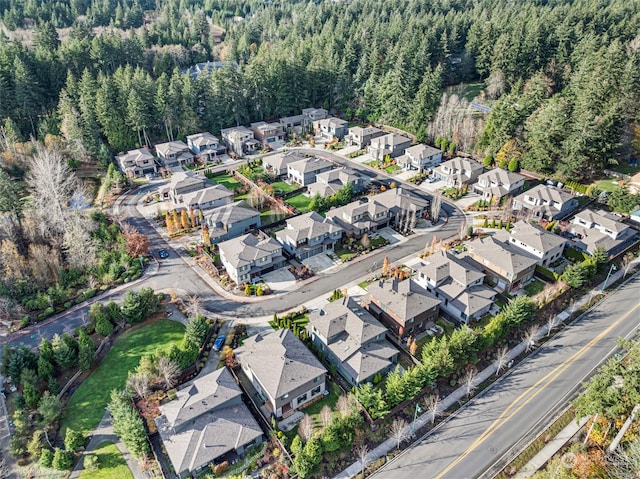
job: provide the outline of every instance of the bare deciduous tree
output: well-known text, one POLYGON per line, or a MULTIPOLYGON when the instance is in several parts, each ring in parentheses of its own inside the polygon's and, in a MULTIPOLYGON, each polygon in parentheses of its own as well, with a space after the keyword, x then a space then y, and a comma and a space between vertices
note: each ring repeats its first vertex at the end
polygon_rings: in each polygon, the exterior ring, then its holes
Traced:
POLYGON ((302 420, 299 425, 298 429, 298 433, 301 439, 305 442, 309 441, 312 437, 314 432, 314 424, 313 420, 309 414, 305 414, 302 420))
POLYGON ((469 397, 474 389, 473 383, 477 375, 477 369, 473 367, 467 369, 465 374, 462 378, 465 388, 466 396, 469 397))
POLYGON ((486 95, 489 100, 496 100, 501 96, 504 91, 505 87, 505 81, 504 74, 499 70, 494 70, 490 75, 487 80, 486 95))
POLYGON ((192 318, 199 315, 203 311, 202 300, 196 295, 189 295, 186 299, 186 311, 188 316, 192 318))
POLYGON ((528 352, 534 347, 535 343, 535 339, 539 331, 539 327, 536 325, 532 325, 526 330, 524 334, 523 339, 526 344, 526 352, 528 352))
POLYGON ((140 398, 145 398, 149 393, 149 388, 151 380, 150 376, 145 373, 130 373, 127 381, 126 385, 130 392, 135 394, 140 398))
POLYGON ((78 269, 83 270, 95 264, 97 260, 97 247, 94 240, 91 235, 93 224, 91 220, 81 212, 74 212, 67 215, 63 239, 63 245, 69 265, 78 269))
POLYGON ((369 456, 369 451, 367 446, 363 444, 358 447, 356 451, 357 455, 358 458, 361 465, 362 471, 364 471, 368 465, 369 461, 368 454, 369 456))
POLYGON ((324 428, 328 427, 332 421, 333 417, 333 413, 329 405, 324 405, 319 414, 320 415, 320 419, 324 428))
POLYGON ((497 350, 496 355, 496 371, 495 375, 497 376, 506 365, 507 361, 508 347, 506 346, 502 346, 497 350))
POLYGON ((431 209, 430 213, 432 222, 435 223, 438 221, 440 214, 442 202, 442 197, 440 191, 437 191, 433 196, 431 202, 431 209))
POLYGON ((348 416, 352 411, 352 405, 346 395, 341 395, 338 399, 336 406, 337 411, 344 417, 348 416))
POLYGON ((156 368, 160 377, 164 382, 167 388, 170 389, 174 385, 176 380, 180 373, 180 369, 177 364, 172 361, 166 356, 162 356, 157 360, 156 368))
POLYGON ((439 414, 440 398, 439 394, 435 394, 428 397, 425 402, 427 409, 431 415, 431 423, 433 424, 438 414, 439 414))
POLYGON ((396 448, 399 449, 402 441, 406 438, 407 434, 407 423, 404 419, 400 418, 395 418, 390 427, 391 438, 392 436, 396 442, 396 448))
POLYGON ((551 315, 547 321, 546 325, 547 331, 546 335, 549 336, 555 327, 556 325, 556 317, 555 315, 551 315))

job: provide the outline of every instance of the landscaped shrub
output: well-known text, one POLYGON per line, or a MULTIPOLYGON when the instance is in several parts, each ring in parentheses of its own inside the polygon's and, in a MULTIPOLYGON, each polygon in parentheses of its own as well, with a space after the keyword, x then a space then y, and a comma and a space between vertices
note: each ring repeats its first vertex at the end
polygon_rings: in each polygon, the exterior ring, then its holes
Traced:
POLYGON ((54 456, 54 454, 51 450, 47 449, 42 449, 40 458, 38 462, 41 467, 46 468, 51 468, 54 456))
POLYGON ((58 448, 56 448, 53 455, 53 459, 51 464, 54 469, 59 470, 67 470, 71 468, 73 462, 73 458, 71 453, 65 450, 58 448))

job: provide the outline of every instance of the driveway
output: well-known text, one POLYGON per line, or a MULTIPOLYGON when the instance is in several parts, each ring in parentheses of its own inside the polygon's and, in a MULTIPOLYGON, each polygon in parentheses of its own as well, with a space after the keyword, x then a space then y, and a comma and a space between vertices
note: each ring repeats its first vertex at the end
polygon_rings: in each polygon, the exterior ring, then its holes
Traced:
POLYGON ((333 260, 323 253, 313 256, 302 261, 302 263, 310 269, 315 273, 327 272, 330 269, 336 265, 333 260))
POLYGON ((262 275, 262 279, 266 282, 272 291, 277 292, 285 291, 290 289, 296 285, 296 280, 293 274, 286 268, 282 268, 262 275))
POLYGON ((404 236, 398 233, 390 227, 385 227, 377 231, 377 234, 390 242, 388 243, 391 245, 398 243, 404 239, 404 236))

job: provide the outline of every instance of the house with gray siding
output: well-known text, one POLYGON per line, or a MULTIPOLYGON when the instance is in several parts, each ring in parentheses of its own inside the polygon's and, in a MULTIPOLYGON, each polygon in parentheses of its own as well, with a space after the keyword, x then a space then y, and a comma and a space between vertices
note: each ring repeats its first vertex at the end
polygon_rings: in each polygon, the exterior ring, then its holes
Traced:
POLYGON ((238 157, 242 158, 246 154, 251 154, 256 152, 260 146, 260 142, 255 139, 253 131, 243 126, 239 126, 220 130, 221 135, 223 140, 227 147, 228 151, 233 153, 238 157))
POLYGON ((369 179, 352 169, 347 167, 342 167, 323 172, 316 175, 316 181, 307 185, 307 190, 306 195, 312 197, 318 194, 323 197, 335 194, 339 190, 349 184, 352 186, 354 193, 360 193, 365 189, 369 183, 369 179))
POLYGON ((275 240, 259 232, 259 235, 248 234, 219 243, 218 247, 221 261, 231 279, 238 285, 248 282, 265 274, 285 266, 285 259, 282 254, 282 245, 275 240))
POLYGON ((344 138, 348 133, 348 121, 333 117, 323 119, 312 122, 315 134, 332 141, 335 137, 340 140, 344 138))
POLYGON ((436 148, 423 144, 419 144, 405 149, 404 154, 397 159, 397 163, 403 170, 408 171, 414 170, 421 173, 440 165, 442 158, 442 151, 436 148))
POLYGON ((261 226, 260 212, 244 201, 239 201, 210 210, 205 216, 204 220, 209 229, 209 236, 212 244, 216 244, 247 233, 261 226))
POLYGON ((434 177, 443 181, 447 187, 455 188, 459 188, 464 184, 469 185, 477 180, 479 176, 483 173, 485 167, 471 158, 456 157, 441 164, 432 171, 434 177))
POLYGON ((346 138, 347 145, 357 147, 361 150, 366 148, 370 144, 372 139, 385 135, 386 133, 382 130, 375 127, 369 126, 367 127, 355 127, 349 128, 347 137, 346 138))
POLYGON ((165 165, 171 167, 180 166, 193 163, 194 157, 189 148, 183 141, 172 141, 164 143, 155 146, 158 159, 165 165))
POLYGON ((525 176, 500 168, 495 168, 482 174, 478 177, 477 182, 472 189, 486 200, 498 200, 507 195, 516 195, 523 189, 525 182, 525 176))
POLYGON ((124 154, 115 157, 117 164, 124 175, 130 178, 141 177, 147 174, 156 174, 157 172, 156 160, 152 153, 147 148, 141 148, 139 149, 131 150, 124 154))
POLYGON ((551 221, 564 218, 577 209, 578 203, 572 194, 557 187, 544 184, 540 184, 514 198, 513 207, 514 210, 522 210, 533 219, 537 220, 544 219, 551 221))
POLYGON ((226 153, 226 148, 219 140, 216 136, 208 132, 203 132, 191 135, 186 137, 189 149, 194 155, 208 160, 224 154, 226 153))
POLYGON ((286 177, 288 173, 288 166, 289 164, 304 160, 308 160, 310 157, 298 150, 294 150, 284 153, 279 153, 262 158, 262 165, 267 172, 279 177, 286 177))
POLYGON ((360 236, 365 233, 374 232, 381 228, 388 226, 391 218, 391 214, 388 207, 376 201, 374 196, 354 201, 344 206, 330 209, 325 216, 330 219, 336 224, 342 227, 348 236, 360 236))
POLYGON ((547 267, 561 258, 567 242, 565 238, 543 229, 526 221, 518 221, 512 227, 510 231, 500 230, 495 233, 495 238, 511 245, 525 252, 538 258, 538 264, 547 267))
POLYGON ((181 479, 196 477, 211 470, 209 466, 226 461, 232 463, 241 458, 250 447, 261 444, 264 439, 263 431, 242 399, 242 391, 227 368, 224 367, 187 383, 178 390, 174 399, 159 406, 160 416, 154 419, 162 442, 176 475, 181 479))
POLYGON ((388 154, 391 158, 395 158, 401 155, 405 150, 411 146, 411 139, 408 138, 401 135, 391 133, 383 136, 372 138, 368 147, 368 151, 375 160, 382 161, 388 154))
POLYGON ((288 328, 268 333, 259 333, 244 340, 243 345, 235 350, 236 357, 244 373, 258 392, 272 416, 278 419, 290 416, 297 409, 310 401, 322 396, 326 388, 326 369, 305 345, 288 328))
POLYGON ((285 140, 286 135, 284 131, 284 127, 279 123, 269 123, 262 121, 251 124, 251 129, 254 133, 254 138, 261 143, 262 148, 268 147, 273 149, 281 145, 285 140))
POLYGON ((315 311, 310 314, 307 330, 314 344, 322 353, 329 363, 333 364, 350 385, 356 387, 365 382, 372 382, 377 374, 384 374, 396 366, 399 351, 386 338, 387 329, 356 301, 349 297, 329 303, 320 310, 315 311))
POLYGON ((190 171, 173 173, 168 185, 163 186, 159 191, 160 196, 164 199, 168 199, 178 208, 182 207, 188 209, 207 210, 232 203, 234 196, 233 192, 222 185, 213 183, 203 175, 196 174, 190 171))
POLYGON ((342 238, 343 228, 334 223, 330 218, 325 218, 316 212, 312 212, 292 218, 286 220, 286 227, 282 230, 276 232, 276 238, 288 253, 301 260, 326 252, 333 252, 336 245, 342 238))
POLYGON ((331 170, 335 167, 334 163, 326 159, 312 157, 287 164, 287 178, 289 182, 296 183, 302 186, 306 186, 316 181, 316 176, 321 173, 331 170))

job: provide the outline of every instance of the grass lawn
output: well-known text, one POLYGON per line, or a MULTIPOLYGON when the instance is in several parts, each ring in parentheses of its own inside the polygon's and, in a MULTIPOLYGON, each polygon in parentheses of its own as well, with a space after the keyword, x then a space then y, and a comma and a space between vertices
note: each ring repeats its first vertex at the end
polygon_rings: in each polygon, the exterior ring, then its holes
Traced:
POLYGON ((80 475, 80 479, 110 479, 114 478, 121 479, 133 479, 134 477, 122 456, 120 452, 114 444, 110 442, 104 442, 93 452, 98 456, 99 469, 95 471, 83 470, 80 475))
POLYGON ((234 201, 238 201, 247 200, 249 197, 249 193, 245 193, 245 194, 235 196, 234 199, 234 201))
POLYGON ((370 238, 371 246, 372 248, 376 248, 385 244, 386 243, 386 239, 384 237, 380 236, 379 236, 375 238, 370 238))
POLYGON ((211 181, 217 184, 220 184, 226 187, 230 190, 239 189, 242 185, 232 176, 228 174, 223 174, 225 175, 220 175, 208 177, 212 180, 211 181))
POLYGON ((300 187, 297 185, 290 184, 284 181, 278 181, 270 184, 272 186, 275 193, 288 193, 300 187))
POLYGON ((355 254, 345 249, 340 249, 335 251, 335 254, 339 257, 341 261, 346 261, 355 256, 355 254))
POLYGON ((474 100, 478 96, 482 90, 484 85, 483 83, 473 83, 465 85, 462 95, 466 98, 466 100, 470 102, 474 100))
POLYGON ((269 209, 271 210, 265 210, 260 213, 260 217, 262 225, 267 225, 274 222, 278 221, 286 217, 286 215, 282 213, 269 209))
POLYGON ((621 187, 617 184, 620 180, 617 178, 606 178, 608 179, 598 180, 593 183, 595 187, 602 191, 612 192, 617 190, 621 187))
POLYGON ((536 295, 544 290, 545 284, 541 281, 537 279, 535 279, 532 281, 524 287, 525 291, 526 291, 527 295, 532 297, 536 295))
POLYGON ((366 280, 359 283, 358 286, 366 290, 366 289, 369 285, 370 284, 369 281, 366 280))
POLYGON ((445 333, 444 334, 448 336, 452 334, 452 333, 455 329, 455 327, 451 322, 447 321, 442 318, 438 318, 436 321, 436 324, 444 329, 445 333))
POLYGON ((379 164, 379 161, 377 160, 371 160, 373 161, 364 162, 365 165, 376 168, 379 164))
POLYGON ((309 205, 312 200, 303 194, 299 194, 287 199, 286 202, 295 208, 302 213, 305 213, 309 211, 309 205))
POLYGON ((383 169, 389 174, 394 174, 399 170, 402 168, 397 165, 390 165, 388 166, 387 166, 383 169))
POLYGON ((141 356, 153 353, 157 348, 168 349, 173 344, 179 345, 183 341, 184 325, 175 321, 164 319, 131 328, 120 336, 107 354, 103 361, 72 395, 65 409, 64 416, 61 423, 61 431, 63 438, 67 428, 72 428, 87 436, 98 424, 103 416, 110 397, 110 390, 124 387, 129 371, 133 370, 139 363, 141 356))

